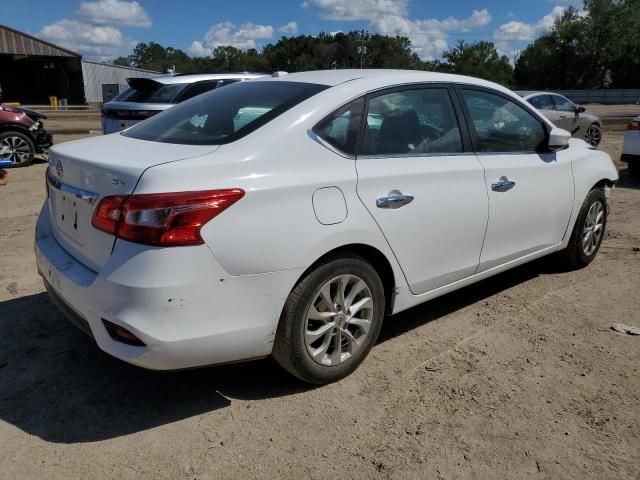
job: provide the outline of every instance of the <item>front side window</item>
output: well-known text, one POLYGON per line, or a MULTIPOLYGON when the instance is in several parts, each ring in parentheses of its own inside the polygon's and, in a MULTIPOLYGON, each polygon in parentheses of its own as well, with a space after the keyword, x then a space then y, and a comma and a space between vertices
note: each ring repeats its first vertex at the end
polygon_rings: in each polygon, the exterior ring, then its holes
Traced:
POLYGON ((328 87, 327 86, 298 82, 272 81, 236 82, 224 88, 218 88, 193 98, 124 131, 122 135, 133 138, 166 143, 196 145, 218 145, 232 142, 259 128, 289 109, 328 87))
POLYGON ((376 96, 370 99, 367 114, 362 150, 363 155, 383 155, 388 156, 414 154, 439 154, 464 152, 463 143, 457 119, 448 90, 443 88, 425 88, 412 90, 404 90, 376 96))
POLYGON ((558 111, 569 112, 573 113, 577 109, 574 103, 564 97, 557 95, 553 95, 553 99, 555 103, 556 107, 558 111))
POLYGON ((539 110, 555 110, 556 108, 553 100, 550 95, 539 95, 529 99, 528 102, 533 106, 539 110))
POLYGON ((337 110, 321 121, 313 128, 313 132, 335 148, 348 155, 355 155, 358 137, 358 133, 360 128, 364 107, 364 99, 360 98, 337 110))
POLYGON ((544 145, 546 138, 546 131, 542 122, 520 105, 502 96, 484 91, 469 89, 463 89, 464 96, 476 133, 479 144, 479 152, 536 152, 544 145))

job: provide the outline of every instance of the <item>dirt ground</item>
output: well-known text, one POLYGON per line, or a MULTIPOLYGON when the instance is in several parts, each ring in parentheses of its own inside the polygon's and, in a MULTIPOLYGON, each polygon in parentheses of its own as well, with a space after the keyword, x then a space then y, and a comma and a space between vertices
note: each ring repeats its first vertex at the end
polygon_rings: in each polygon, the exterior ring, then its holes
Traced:
MULTIPOLYGON (((599 256, 590 267, 573 273, 559 270, 553 258, 543 259, 387 319, 379 342, 358 372, 337 384, 314 388, 302 384, 282 372, 271 360, 173 373, 150 373, 110 358, 58 314, 47 299, 37 274, 32 247, 34 226, 43 197, 44 163, 11 171, 10 185, 0 190, 0 479, 89 479, 351 478, 490 479, 640 479, 640 338, 610 331, 612 323, 640 324, 640 182, 631 179, 624 168, 612 198, 608 232, 599 256)), ((97 116, 65 122, 64 116, 55 119, 57 141, 72 139, 97 126, 97 116)), ((619 159, 623 123, 613 121, 605 130, 604 150, 619 159)))

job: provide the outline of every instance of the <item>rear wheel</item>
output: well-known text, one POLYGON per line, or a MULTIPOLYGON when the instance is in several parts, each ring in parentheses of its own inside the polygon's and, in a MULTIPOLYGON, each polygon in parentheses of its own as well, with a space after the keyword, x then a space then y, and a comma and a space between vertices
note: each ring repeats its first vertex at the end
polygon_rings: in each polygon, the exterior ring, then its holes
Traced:
POLYGON ((565 259, 570 266, 574 268, 581 268, 586 266, 593 261, 601 245, 604 235, 607 219, 607 206, 605 194, 602 189, 596 188, 589 193, 582 206, 577 219, 567 248, 562 252, 565 259))
POLYGON ((584 140, 590 145, 594 147, 598 147, 602 139, 602 133, 600 128, 597 124, 592 124, 586 129, 584 140))
POLYGON ((13 167, 22 167, 30 165, 33 161, 35 151, 35 147, 32 140, 26 135, 20 132, 12 131, 0 133, 0 160, 7 160, 11 161, 13 167))
POLYGON ((362 258, 356 256, 331 260, 306 275, 291 292, 283 310, 274 343, 273 356, 282 367, 295 376, 309 383, 323 384, 336 381, 352 373, 366 356, 377 340, 383 320, 385 302, 383 285, 374 268, 362 258))

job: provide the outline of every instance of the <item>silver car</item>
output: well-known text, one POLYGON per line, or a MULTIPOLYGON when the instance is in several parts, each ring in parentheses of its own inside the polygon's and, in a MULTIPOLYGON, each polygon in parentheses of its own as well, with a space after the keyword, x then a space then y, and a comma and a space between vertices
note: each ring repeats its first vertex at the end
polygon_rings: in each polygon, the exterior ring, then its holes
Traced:
POLYGON ((165 74, 149 77, 127 79, 130 87, 102 106, 102 128, 104 134, 119 132, 176 104, 200 94, 235 82, 248 80, 265 76, 265 74, 244 72, 238 73, 170 74, 165 74))
POLYGON ((590 113, 583 107, 575 105, 572 101, 561 95, 550 92, 539 92, 519 91, 518 94, 542 113, 558 127, 570 132, 573 137, 583 139, 592 146, 597 147, 600 143, 602 139, 602 123, 599 117, 590 113))

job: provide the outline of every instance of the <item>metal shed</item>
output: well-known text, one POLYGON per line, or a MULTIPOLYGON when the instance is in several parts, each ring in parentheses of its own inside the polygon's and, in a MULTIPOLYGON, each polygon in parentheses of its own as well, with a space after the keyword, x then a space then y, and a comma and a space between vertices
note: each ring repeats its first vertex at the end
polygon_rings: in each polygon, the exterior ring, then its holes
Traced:
POLYGON ((84 97, 80 54, 52 44, 0 24, 0 91, 3 101, 38 104, 49 103, 49 96, 55 96, 66 99, 71 103, 84 103, 84 97))
POLYGON ((84 90, 85 98, 87 103, 101 103, 109 100, 118 93, 127 88, 126 78, 147 77, 159 73, 154 71, 114 65, 93 62, 82 60, 82 71, 84 82, 84 90))

